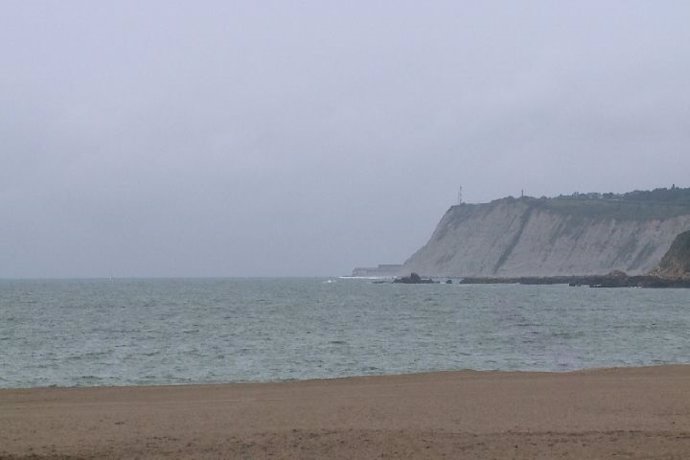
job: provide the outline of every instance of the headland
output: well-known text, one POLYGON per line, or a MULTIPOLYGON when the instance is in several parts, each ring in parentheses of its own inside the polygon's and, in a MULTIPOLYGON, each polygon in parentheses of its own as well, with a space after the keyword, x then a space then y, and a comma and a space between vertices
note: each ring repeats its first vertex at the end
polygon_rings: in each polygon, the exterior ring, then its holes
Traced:
POLYGON ((427 243, 405 261, 399 275, 407 275, 414 272, 424 277, 441 278, 509 278, 605 275, 615 271, 624 272, 631 276, 646 275, 658 265, 678 235, 690 229, 690 188, 675 187, 631 192, 623 194, 599 193, 576 194, 551 198, 509 197, 478 204, 461 203, 450 207, 440 221, 427 243))

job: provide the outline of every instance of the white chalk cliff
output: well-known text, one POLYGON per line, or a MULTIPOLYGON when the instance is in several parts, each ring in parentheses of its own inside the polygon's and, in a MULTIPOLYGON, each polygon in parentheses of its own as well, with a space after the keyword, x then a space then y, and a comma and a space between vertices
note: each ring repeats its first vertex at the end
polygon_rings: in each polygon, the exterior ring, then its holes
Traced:
POLYGON ((619 269, 631 275, 647 273, 658 264, 678 234, 690 229, 690 205, 671 202, 642 202, 614 199, 566 199, 507 198, 483 204, 461 204, 450 208, 443 217, 428 242, 405 262, 401 273, 416 272, 425 276, 476 276, 499 277, 605 274, 619 269))

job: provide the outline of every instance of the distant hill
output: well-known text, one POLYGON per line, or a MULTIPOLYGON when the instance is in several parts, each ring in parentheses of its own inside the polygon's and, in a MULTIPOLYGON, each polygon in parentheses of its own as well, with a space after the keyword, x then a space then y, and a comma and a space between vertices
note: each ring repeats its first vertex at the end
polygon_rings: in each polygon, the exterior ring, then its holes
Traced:
POLYGON ((363 277, 386 278, 392 278, 399 274, 400 270, 402 269, 402 265, 398 264, 380 264, 376 267, 357 267, 353 269, 352 276, 355 277, 363 277))
POLYGON ((606 274, 616 269, 631 274, 645 274, 657 266, 677 235, 690 229, 690 188, 674 188, 648 191, 636 191, 623 194, 603 193, 576 194, 551 198, 509 197, 482 204, 462 204, 451 207, 442 218, 427 244, 410 257, 403 266, 402 273, 416 272, 426 276, 499 276, 504 277, 606 274))

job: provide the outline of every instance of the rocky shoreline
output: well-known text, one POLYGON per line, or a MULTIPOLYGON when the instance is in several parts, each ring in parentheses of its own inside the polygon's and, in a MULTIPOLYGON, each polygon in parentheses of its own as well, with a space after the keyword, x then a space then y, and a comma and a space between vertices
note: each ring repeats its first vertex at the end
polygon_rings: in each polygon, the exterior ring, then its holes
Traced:
POLYGON ((574 276, 532 277, 499 278, 485 277, 470 277, 461 279, 458 284, 509 284, 542 285, 567 284, 570 286, 588 286, 594 288, 614 288, 629 287, 652 288, 690 288, 690 279, 686 278, 665 278, 656 276, 648 275, 629 276, 624 274, 610 274, 608 275, 574 276))
MULTIPOLYGON (((652 288, 690 288, 690 278, 673 278, 650 275, 641 275, 629 276, 621 272, 615 272, 607 275, 569 276, 537 277, 467 277, 457 280, 457 284, 511 284, 534 285, 551 285, 566 284, 573 287, 588 286, 594 288, 618 288, 629 287, 652 288)), ((397 278, 391 281, 395 283, 408 284, 453 284, 453 280, 449 278, 442 281, 438 279, 422 278, 413 272, 410 276, 397 278)))

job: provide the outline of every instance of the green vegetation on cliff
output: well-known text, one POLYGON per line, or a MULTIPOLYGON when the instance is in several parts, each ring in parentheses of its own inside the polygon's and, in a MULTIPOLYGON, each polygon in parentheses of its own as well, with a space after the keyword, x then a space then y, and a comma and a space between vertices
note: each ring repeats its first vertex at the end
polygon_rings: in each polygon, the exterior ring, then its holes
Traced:
POLYGON ((674 278, 690 277, 690 230, 680 234, 676 237, 668 251, 664 256, 656 269, 652 273, 658 276, 674 278))
POLYGON ((622 194, 606 193, 574 193, 570 195, 562 195, 552 198, 540 197, 542 198, 525 197, 518 199, 511 197, 501 199, 494 202, 523 201, 533 207, 551 211, 577 218, 599 219, 636 220, 666 219, 687 214, 690 209, 690 188, 679 188, 675 186, 671 188, 659 188, 649 191, 635 191, 622 194))

